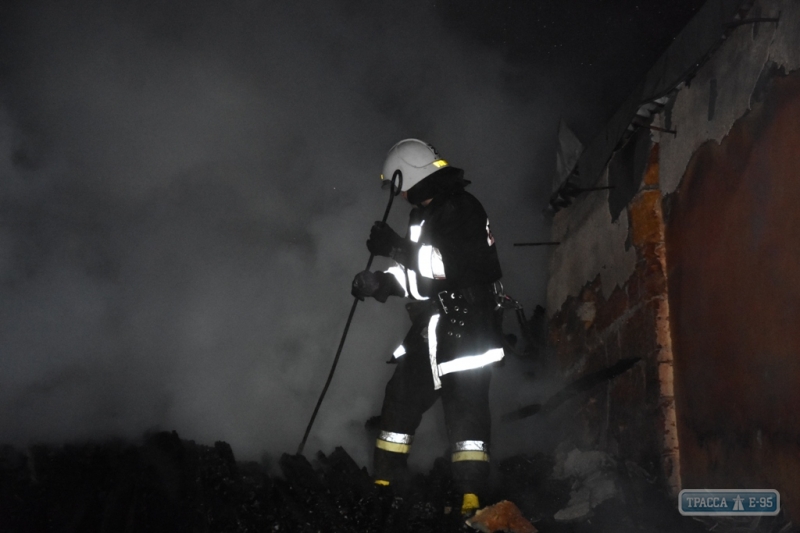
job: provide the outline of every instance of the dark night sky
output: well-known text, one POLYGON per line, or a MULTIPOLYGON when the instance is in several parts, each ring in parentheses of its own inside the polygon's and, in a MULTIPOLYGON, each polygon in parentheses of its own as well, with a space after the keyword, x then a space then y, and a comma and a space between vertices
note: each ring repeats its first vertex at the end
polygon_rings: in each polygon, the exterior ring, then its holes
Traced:
MULTIPOLYGON (((377 180, 384 154, 399 138, 418 137, 433 143, 450 163, 464 168, 492 221, 508 289, 529 309, 544 302, 547 251, 511 248, 513 242, 548 237, 547 222, 541 218, 551 183, 557 122, 562 117, 588 141, 702 3, 577 0, 542 2, 413 1, 394 3, 352 1, 266 2, 257 0, 5 2, 0 9, 0 410, 0 440, 16 444, 117 436, 136 437, 151 428, 172 429, 201 443, 228 440, 239 458, 257 458, 261 452, 294 451, 324 381, 350 305, 349 282, 369 257, 364 244, 371 223, 383 213, 386 197, 377 180)), ((371 448, 361 426, 377 411, 391 368, 383 363, 408 326, 401 303, 360 305, 341 364, 307 449, 343 444, 364 464, 371 448)), ((547 386, 525 383, 513 361, 496 372, 495 412, 538 397, 547 386)), ((495 449, 503 453, 534 445, 546 427, 496 428, 495 449)), ((418 433, 419 462, 441 452, 443 440, 438 409, 418 433)), ((397 228, 404 224, 409 206, 397 204, 389 221, 397 228)))

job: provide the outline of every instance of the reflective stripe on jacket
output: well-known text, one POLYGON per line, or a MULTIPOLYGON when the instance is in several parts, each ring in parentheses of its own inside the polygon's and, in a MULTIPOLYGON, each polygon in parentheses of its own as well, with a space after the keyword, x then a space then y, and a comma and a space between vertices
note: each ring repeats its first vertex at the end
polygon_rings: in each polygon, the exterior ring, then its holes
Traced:
POLYGON ((412 209, 407 234, 409 252, 389 270, 406 290, 406 296, 418 300, 429 300, 427 311, 414 318, 412 326, 402 345, 393 355, 400 358, 409 350, 428 350, 435 388, 441 387, 439 377, 448 373, 468 370, 501 360, 504 354, 495 322, 494 307, 491 284, 501 278, 501 271, 495 245, 486 213, 478 200, 459 186, 435 197, 428 206, 412 209))

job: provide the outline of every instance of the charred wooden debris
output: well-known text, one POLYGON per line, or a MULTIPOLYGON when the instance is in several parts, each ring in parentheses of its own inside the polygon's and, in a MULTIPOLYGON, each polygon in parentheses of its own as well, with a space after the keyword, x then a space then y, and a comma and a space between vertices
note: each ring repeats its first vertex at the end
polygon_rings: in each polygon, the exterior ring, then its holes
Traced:
MULTIPOLYGON (((405 488, 396 492, 374 486, 366 469, 358 466, 342 447, 327 455, 320 452, 311 460, 301 455, 284 454, 276 463, 237 462, 229 445, 220 441, 209 447, 180 439, 175 431, 150 434, 138 445, 118 441, 62 446, 34 446, 23 452, 9 446, 0 447, 0 529, 5 533, 55 532, 107 533, 150 532, 309 532, 413 532, 500 531, 477 523, 470 529, 459 515, 460 495, 453 491, 447 459, 436 459, 430 472, 411 475, 405 488)), ((709 525, 680 516, 647 472, 632 463, 617 460, 602 452, 582 451, 562 446, 553 456, 540 453, 510 457, 495 464, 491 486, 482 501, 493 504, 507 500, 517 505, 499 504, 498 513, 510 509, 534 525, 533 529, 506 527, 517 532, 697 532, 708 531, 709 525)), ((777 531, 778 517, 771 524, 762 523, 758 531, 777 531)))

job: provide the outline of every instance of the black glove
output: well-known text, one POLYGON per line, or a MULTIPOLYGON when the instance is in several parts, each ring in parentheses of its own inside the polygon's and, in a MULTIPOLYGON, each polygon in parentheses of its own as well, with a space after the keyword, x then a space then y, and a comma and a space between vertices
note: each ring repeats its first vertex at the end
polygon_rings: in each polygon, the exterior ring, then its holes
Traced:
POLYGON ((368 270, 357 273, 353 280, 351 290, 352 295, 363 301, 365 297, 370 297, 377 292, 380 287, 380 282, 375 273, 368 270))
POLYGON ((382 272, 373 272, 367 270, 357 273, 352 283, 351 292, 352 295, 363 301, 365 297, 372 297, 383 304, 390 295, 402 296, 405 295, 405 291, 393 275, 382 272))
POLYGON ((374 255, 394 258, 402 252, 405 248, 406 241, 395 232, 388 224, 378 221, 372 226, 369 239, 367 242, 367 248, 374 255))

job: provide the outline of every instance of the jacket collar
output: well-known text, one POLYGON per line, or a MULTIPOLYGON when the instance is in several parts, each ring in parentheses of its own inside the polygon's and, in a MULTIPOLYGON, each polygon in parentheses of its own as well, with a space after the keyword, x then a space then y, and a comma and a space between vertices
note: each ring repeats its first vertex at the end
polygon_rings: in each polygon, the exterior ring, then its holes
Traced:
POLYGON ((463 190, 470 182, 463 177, 464 171, 461 169, 453 167, 446 167, 435 172, 418 183, 408 190, 407 195, 408 201, 414 205, 419 205, 424 201, 428 199, 433 199, 432 204, 437 204, 454 194, 463 190))

